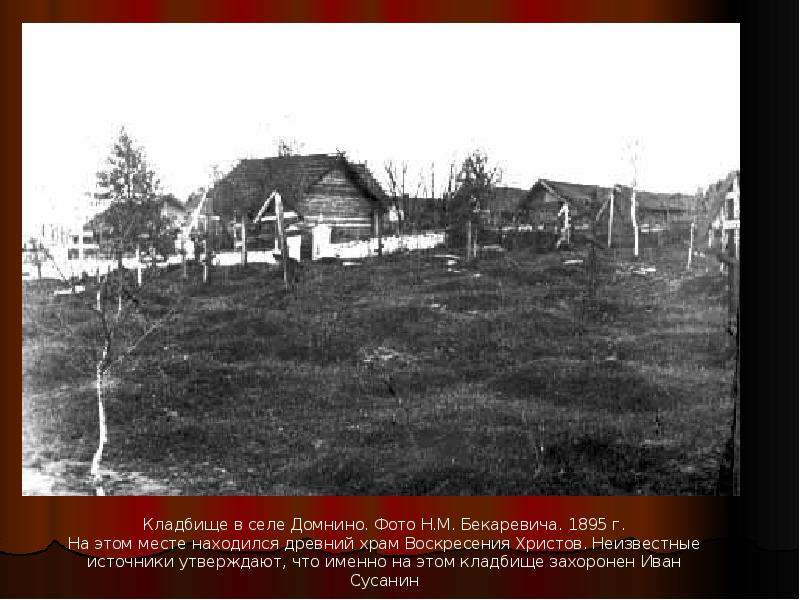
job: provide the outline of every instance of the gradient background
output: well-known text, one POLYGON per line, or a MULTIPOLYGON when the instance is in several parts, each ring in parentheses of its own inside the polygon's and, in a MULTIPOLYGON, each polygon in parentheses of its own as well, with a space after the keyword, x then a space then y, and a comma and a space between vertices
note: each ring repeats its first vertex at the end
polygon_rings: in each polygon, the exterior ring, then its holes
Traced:
MULTIPOLYGON (((425 597, 606 597, 720 596, 733 594, 735 539, 740 514, 740 499, 656 497, 470 497, 404 498, 400 497, 226 498, 22 498, 21 489, 20 338, 20 288, 16 288, 4 299, 5 341, 2 345, 6 395, 2 403, 0 539, 0 592, 7 596, 120 597, 305 597, 394 596, 425 597), (296 569, 291 564, 292 553, 281 553, 288 567, 285 571, 253 570, 86 569, 86 558, 63 549, 70 537, 152 539, 160 535, 142 531, 142 518, 213 520, 281 519, 290 522, 295 515, 307 519, 361 519, 369 525, 377 518, 402 519, 449 517, 454 527, 464 515, 476 519, 504 519, 557 520, 565 527, 570 516, 603 516, 621 521, 626 531, 601 534, 607 537, 701 539, 701 551, 681 554, 681 569, 579 569, 504 570, 454 569, 395 571, 392 575, 420 577, 420 588, 371 588, 363 592, 349 585, 349 574, 376 575, 367 569, 296 569)), ((10 254, 19 248, 20 148, 21 22, 283 21, 518 22, 734 22, 740 19, 738 3, 704 0, 527 2, 512 0, 489 2, 425 1, 305 0, 291 3, 209 0, 196 2, 80 0, 72 2, 39 0, 14 6, 10 1, 2 4, 3 124, 2 148, 7 177, 5 208, 14 232, 3 240, 10 254)), ((7 287, 19 286, 16 268, 9 270, 7 287)), ((436 537, 436 532, 413 532, 416 538, 436 537)), ((479 537, 471 532, 451 532, 465 538, 479 537)), ((244 538, 248 532, 230 533, 230 538, 244 538)), ((165 539, 177 537, 170 532, 160 532, 165 539)), ((202 552, 187 552, 186 556, 201 556, 202 552)), ((641 553, 630 553, 638 562, 641 553)))

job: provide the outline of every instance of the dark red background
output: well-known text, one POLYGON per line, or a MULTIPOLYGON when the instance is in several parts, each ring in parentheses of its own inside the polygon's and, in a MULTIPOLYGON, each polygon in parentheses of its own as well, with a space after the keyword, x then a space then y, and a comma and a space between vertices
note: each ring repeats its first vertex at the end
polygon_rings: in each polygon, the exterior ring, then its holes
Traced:
POLYGON ((21 21, 90 22, 131 21, 135 22, 168 21, 187 22, 191 21, 206 22, 228 21, 239 22, 277 21, 326 22, 615 22, 733 22, 739 20, 738 3, 722 0, 541 0, 536 1, 510 0, 479 1, 471 0, 409 0, 393 2, 386 0, 302 0, 271 2, 252 0, 208 0, 192 2, 185 0, 146 0, 126 2, 118 0, 34 0, 15 10, 13 2, 4 3, 4 10, 14 11, 21 21))

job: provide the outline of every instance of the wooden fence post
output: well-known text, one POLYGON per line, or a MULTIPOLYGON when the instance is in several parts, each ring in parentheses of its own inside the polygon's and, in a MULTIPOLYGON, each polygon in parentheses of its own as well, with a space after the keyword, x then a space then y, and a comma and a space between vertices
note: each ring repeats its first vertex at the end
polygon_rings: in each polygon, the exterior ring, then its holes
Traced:
POLYGON ((289 280, 289 275, 288 271, 289 265, 289 260, 284 225, 284 216, 282 203, 282 199, 280 193, 276 192, 274 196, 277 228, 281 255, 281 259, 283 263, 283 277, 285 286, 288 291, 290 285, 289 280))
POLYGON ((241 218, 241 227, 242 233, 241 238, 241 261, 243 267, 247 266, 247 233, 246 235, 247 227, 246 218, 244 213, 241 218))
POLYGON ((382 238, 381 215, 380 211, 373 212, 375 234, 376 234, 378 245, 377 251, 379 256, 382 256, 383 248, 382 238))
POLYGON ((466 258, 468 261, 471 257, 472 247, 472 223, 468 219, 466 226, 466 258))
POLYGON ((185 238, 181 238, 181 252, 182 274, 182 279, 187 280, 187 266, 186 253, 187 253, 185 245, 185 238))
POLYGON ((691 270, 693 255, 694 231, 696 226, 693 221, 690 226, 690 238, 687 265, 686 269, 691 270))

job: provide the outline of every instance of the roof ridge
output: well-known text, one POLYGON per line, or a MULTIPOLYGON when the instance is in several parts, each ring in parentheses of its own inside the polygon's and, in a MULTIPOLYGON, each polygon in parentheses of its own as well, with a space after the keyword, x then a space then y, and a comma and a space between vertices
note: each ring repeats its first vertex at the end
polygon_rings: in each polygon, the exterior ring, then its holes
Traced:
POLYGON ((255 158, 240 158, 238 162, 256 162, 268 160, 287 159, 317 158, 336 158, 339 156, 334 153, 316 153, 312 154, 303 154, 279 156, 270 156, 255 158))

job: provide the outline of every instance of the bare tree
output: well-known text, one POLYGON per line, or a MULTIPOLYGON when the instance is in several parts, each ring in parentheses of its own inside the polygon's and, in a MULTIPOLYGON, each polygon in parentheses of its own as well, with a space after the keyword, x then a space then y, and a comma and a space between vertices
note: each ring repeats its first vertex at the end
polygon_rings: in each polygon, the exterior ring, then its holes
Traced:
MULTIPOLYGON (((99 495, 103 494, 100 466, 105 445, 108 441, 104 393, 108 376, 112 369, 123 367, 125 363, 147 339, 172 319, 183 302, 182 294, 174 300, 168 310, 162 314, 159 306, 154 310, 147 302, 145 293, 147 288, 142 288, 137 295, 129 294, 122 310, 112 318, 108 309, 108 292, 109 276, 105 275, 96 292, 95 314, 100 325, 99 350, 95 367, 95 384, 98 406, 99 437, 98 446, 92 460, 90 472, 99 495)), ((155 286, 157 279, 150 279, 147 287, 151 288, 155 286)))
POLYGON ((428 210, 423 214, 428 215, 432 213, 435 215, 434 222, 429 224, 435 227, 438 223, 438 215, 440 214, 441 208, 439 201, 437 201, 435 187, 435 163, 432 161, 429 166, 429 169, 427 177, 429 178, 429 186, 426 186, 428 201, 428 210))
POLYGON ((296 138, 287 136, 282 136, 278 138, 277 145, 277 156, 279 157, 296 156, 302 154, 305 144, 301 142, 296 138))
POLYGON ((638 258, 639 252, 639 230, 637 218, 637 201, 636 197, 642 147, 639 138, 628 142, 626 146, 626 152, 628 160, 631 166, 631 218, 634 235, 634 256, 638 258))
POLYGON ((441 212, 441 225, 446 227, 449 221, 449 206, 455 193, 457 186, 456 178, 457 174, 456 160, 450 162, 448 173, 448 180, 445 190, 443 194, 441 212))
POLYGON ((416 186, 413 196, 406 201, 408 205, 406 208, 406 220, 413 221, 415 213, 418 213, 419 205, 423 198, 428 197, 428 177, 425 172, 424 168, 420 168, 416 186))
POLYGON ((406 161, 402 161, 397 163, 392 159, 388 159, 384 164, 384 170, 387 180, 387 186, 390 197, 398 216, 398 231, 402 233, 404 217, 408 214, 408 209, 406 199, 406 177, 408 169, 408 165, 406 161))
MULTIPOLYGON (((98 443, 90 463, 89 476, 97 495, 105 495, 101 466, 104 452, 109 441, 107 414, 108 385, 111 372, 115 369, 122 369, 139 348, 161 328, 171 321, 185 300, 183 291, 166 307, 148 301, 148 290, 157 287, 163 291, 164 281, 153 277, 140 288, 125 286, 119 287, 119 281, 124 277, 109 270, 107 274, 102 274, 96 287, 94 303, 89 305, 95 317, 96 327, 75 327, 66 311, 74 311, 81 303, 69 303, 54 314, 48 326, 54 334, 63 336, 70 341, 69 364, 78 371, 93 378, 97 403, 98 425, 98 443), (122 300, 118 306, 120 296, 122 300)), ((72 285, 71 281, 59 271, 60 280, 68 285, 72 285)))

